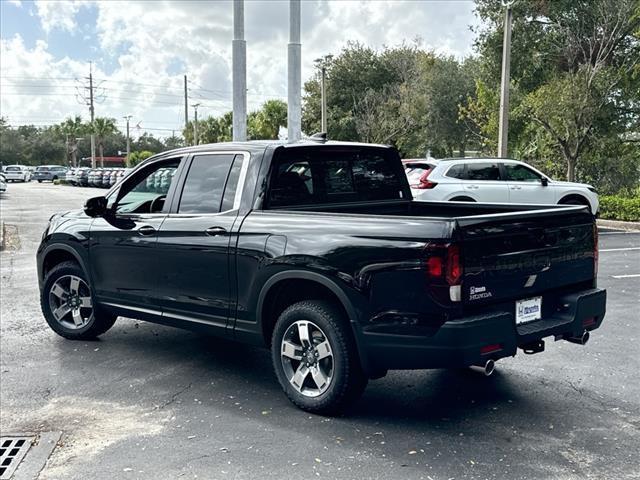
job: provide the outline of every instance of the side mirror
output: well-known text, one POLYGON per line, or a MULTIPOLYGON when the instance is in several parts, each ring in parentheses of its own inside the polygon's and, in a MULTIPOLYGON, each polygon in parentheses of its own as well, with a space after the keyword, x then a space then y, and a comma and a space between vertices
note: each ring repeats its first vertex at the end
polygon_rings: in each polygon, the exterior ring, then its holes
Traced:
POLYGON ((107 199, 103 196, 98 197, 93 197, 89 199, 85 202, 84 209, 85 214, 91 217, 99 217, 104 216, 107 211, 107 199))
POLYGON ((546 177, 541 177, 541 182, 542 186, 548 186, 549 181, 548 180, 546 177))

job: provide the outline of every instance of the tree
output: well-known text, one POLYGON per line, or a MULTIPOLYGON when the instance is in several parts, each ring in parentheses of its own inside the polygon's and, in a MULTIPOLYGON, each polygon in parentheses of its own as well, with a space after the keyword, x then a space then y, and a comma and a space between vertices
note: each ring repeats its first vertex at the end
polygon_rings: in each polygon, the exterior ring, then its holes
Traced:
POLYGON ((137 151, 131 152, 130 156, 130 160, 129 162, 131 167, 132 167, 145 160, 155 154, 154 153, 154 152, 144 150, 142 151, 137 151))
POLYGON ((144 132, 136 141, 132 142, 132 149, 140 151, 146 150, 154 153, 158 153, 164 150, 164 146, 161 140, 155 137, 151 133, 144 132))
POLYGON ((248 121, 248 135, 250 139, 278 139, 280 128, 287 125, 287 106, 286 102, 279 100, 268 100, 263 104, 259 110, 250 114, 248 121))
POLYGON ((76 116, 74 117, 70 117, 65 120, 59 125, 54 127, 57 134, 65 138, 67 146, 67 157, 68 159, 67 163, 75 167, 78 166, 77 159, 78 142, 77 138, 85 134, 88 129, 87 125, 83 123, 80 116, 76 116))
POLYGON ((100 167, 104 167, 104 154, 105 138, 116 133, 117 131, 115 119, 111 118, 97 117, 93 123, 93 130, 96 136, 96 141, 99 152, 100 160, 100 167))
MULTIPOLYGON (((510 125, 510 150, 535 156, 560 153, 565 163, 567 179, 574 180, 580 173, 580 158, 607 138, 618 138, 622 143, 628 128, 637 123, 640 112, 638 106, 640 47, 640 4, 635 0, 522 0, 513 4, 512 87, 511 113, 521 120, 510 125), (531 148, 532 139, 536 140, 536 149, 531 148)), ((477 12, 487 26, 480 34, 477 46, 482 64, 479 86, 496 89, 499 81, 503 13, 499 3, 491 0, 477 0, 477 12)), ((482 132, 491 133, 482 118, 493 124, 494 114, 488 113, 486 101, 484 105, 471 105, 466 117, 482 132)))

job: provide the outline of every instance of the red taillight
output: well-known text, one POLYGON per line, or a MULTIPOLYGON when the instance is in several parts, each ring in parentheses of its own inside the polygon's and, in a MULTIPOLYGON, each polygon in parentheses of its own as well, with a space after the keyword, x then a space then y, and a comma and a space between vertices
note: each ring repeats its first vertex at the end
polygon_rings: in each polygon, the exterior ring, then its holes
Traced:
POLYGON ((437 184, 436 182, 432 182, 428 180, 429 175, 432 171, 431 169, 426 171, 421 175, 421 176, 417 185, 413 185, 414 188, 421 189, 431 189, 438 185, 437 184))
POLYGON ((449 245, 447 251, 447 264, 446 277, 448 285, 458 285, 462 277, 462 266, 460 256, 460 248, 456 245, 449 245))
POLYGON ((427 246, 427 251, 429 256, 426 261, 427 275, 433 279, 440 279, 445 280, 447 284, 451 286, 459 284, 462 278, 463 271, 460 252, 460 248, 456 245, 452 244, 446 245, 437 245, 431 244, 427 246))
POLYGON ((443 263, 442 258, 435 256, 428 258, 427 263, 427 269, 429 277, 441 277, 443 273, 443 263))
POLYGON ((585 318, 582 323, 583 327, 586 327, 594 325, 596 322, 596 318, 594 317, 587 317, 589 318, 585 318))

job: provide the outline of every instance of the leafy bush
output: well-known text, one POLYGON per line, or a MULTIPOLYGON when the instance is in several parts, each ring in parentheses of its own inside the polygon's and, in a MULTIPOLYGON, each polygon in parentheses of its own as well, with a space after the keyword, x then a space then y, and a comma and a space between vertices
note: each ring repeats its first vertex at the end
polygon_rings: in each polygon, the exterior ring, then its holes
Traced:
POLYGON ((609 219, 625 221, 640 221, 640 195, 637 194, 631 197, 624 197, 619 195, 605 196, 600 196, 600 217, 604 219, 609 219))

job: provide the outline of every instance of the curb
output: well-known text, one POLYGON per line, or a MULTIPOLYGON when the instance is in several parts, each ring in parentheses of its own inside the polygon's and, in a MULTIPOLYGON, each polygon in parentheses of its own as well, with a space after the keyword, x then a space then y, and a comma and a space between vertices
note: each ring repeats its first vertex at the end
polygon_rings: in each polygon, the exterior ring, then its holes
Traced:
POLYGON ((630 231, 636 231, 640 232, 640 222, 636 222, 620 221, 613 220, 597 219, 597 225, 605 228, 620 229, 630 231))
POLYGON ((4 246, 5 238, 5 225, 4 221, 0 221, 0 251, 4 250, 5 244, 4 246))

